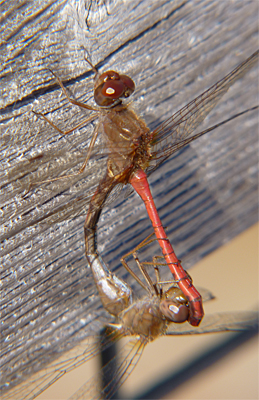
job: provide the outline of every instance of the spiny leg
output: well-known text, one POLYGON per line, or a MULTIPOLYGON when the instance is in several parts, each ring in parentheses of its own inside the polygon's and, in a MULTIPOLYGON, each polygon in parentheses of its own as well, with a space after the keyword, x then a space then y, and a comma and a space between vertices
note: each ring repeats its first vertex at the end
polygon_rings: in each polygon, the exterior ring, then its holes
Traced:
POLYGON ((54 76, 57 80, 61 88, 63 93, 69 102, 82 108, 89 110, 96 111, 100 111, 100 109, 99 108, 90 106, 86 104, 73 99, 70 97, 62 82, 58 76, 51 70, 49 68, 49 70, 54 76))
MULTIPOLYGON (((94 144, 98 135, 98 130, 96 126, 92 137, 89 146, 85 160, 83 164, 78 171, 72 174, 65 175, 55 178, 42 181, 39 183, 45 183, 52 182, 67 178, 74 177, 81 174, 84 170, 90 158, 92 150, 94 146, 94 144)), ((43 114, 38 113, 40 115, 48 122, 50 123, 50 125, 58 129, 58 131, 60 131, 59 128, 55 127, 43 114)), ((89 122, 94 117, 96 116, 92 116, 92 118, 90 117, 88 118, 89 122)), ((36 184, 31 184, 31 186, 35 185, 36 184)), ((69 133, 71 131, 69 131, 65 133, 69 133)), ((73 128, 73 130, 77 128, 73 128)), ((37 113, 33 112, 36 114, 38 114, 37 113)), ((62 132, 63 131, 59 132, 62 133, 62 132)))
POLYGON ((146 238, 137 246, 131 251, 129 252, 121 258, 121 262, 125 268, 143 288, 147 291, 152 294, 156 290, 152 281, 147 271, 144 267, 143 265, 149 265, 153 263, 145 262, 141 263, 137 255, 137 251, 145 246, 149 245, 149 244, 158 239, 151 239, 152 236, 154 236, 154 232, 146 238), (128 257, 132 255, 133 256, 147 284, 144 284, 141 280, 129 266, 126 261, 127 256, 128 257))
POLYGON ((33 109, 32 111, 36 116, 40 116, 41 117, 49 124, 61 134, 64 135, 66 135, 72 132, 85 124, 90 122, 97 118, 97 115, 95 114, 89 117, 77 125, 69 130, 64 132, 59 128, 49 119, 42 113, 40 112, 35 112, 33 109))

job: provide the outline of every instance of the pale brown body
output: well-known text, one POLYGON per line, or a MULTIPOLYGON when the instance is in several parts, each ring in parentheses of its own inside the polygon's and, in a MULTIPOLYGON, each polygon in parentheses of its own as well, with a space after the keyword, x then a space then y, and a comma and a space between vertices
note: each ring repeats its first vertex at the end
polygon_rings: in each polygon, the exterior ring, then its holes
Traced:
POLYGON ((97 128, 98 132, 102 134, 109 152, 112 156, 108 158, 106 175, 100 183, 92 200, 89 206, 88 213, 84 225, 86 250, 86 257, 90 254, 95 254, 97 250, 96 235, 97 224, 105 202, 107 198, 113 189, 118 183, 127 184, 134 171, 139 168, 145 168, 151 158, 149 151, 150 131, 143 120, 137 117, 134 111, 120 104, 109 110, 103 110, 97 128))
POLYGON ((100 119, 99 129, 106 142, 108 150, 111 155, 108 159, 108 172, 109 176, 114 177, 117 182, 128 183, 131 174, 138 168, 145 169, 151 157, 149 150, 150 135, 150 131, 143 120, 131 109, 122 105, 118 105, 103 114, 100 119))

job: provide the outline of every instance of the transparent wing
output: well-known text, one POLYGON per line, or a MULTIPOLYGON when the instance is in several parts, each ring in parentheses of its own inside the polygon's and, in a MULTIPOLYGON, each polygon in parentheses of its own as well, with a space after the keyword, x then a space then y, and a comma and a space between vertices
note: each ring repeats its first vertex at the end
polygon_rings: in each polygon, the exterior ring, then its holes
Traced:
POLYGON ((246 72, 250 70, 258 61, 259 50, 257 51, 245 61, 237 67, 225 77, 189 103, 160 125, 153 133, 153 139, 151 143, 152 147, 152 154, 155 161, 153 161, 153 165, 147 169, 148 173, 156 168, 173 153, 181 148, 191 141, 210 131, 210 129, 192 137, 190 136, 201 123, 209 113, 217 104, 221 98, 236 81, 244 76, 246 72))
POLYGON ((205 302, 215 299, 215 296, 207 289, 199 287, 196 287, 200 294, 201 294, 203 302, 205 302))
MULTIPOLYGON (((14 182, 12 187, 17 186, 13 193, 8 197, 8 191, 3 187, 5 195, 3 210, 3 228, 0 236, 2 241, 15 235, 22 231, 26 228, 41 223, 49 225, 79 216, 86 213, 90 202, 99 184, 99 178, 95 176, 95 166, 82 175, 43 184, 31 189, 26 195, 20 194, 31 186, 28 179, 39 182, 49 176, 45 171, 46 162, 40 167, 34 166, 35 171, 33 171, 31 165, 24 166, 24 175, 17 177, 22 170, 22 166, 19 167, 20 172, 13 170, 13 178, 14 182), (34 172, 38 178, 33 177, 34 172), (10 221, 15 221, 15 223, 10 223, 10 221)), ((124 186, 119 183, 112 191, 106 203, 108 204, 115 200, 124 186)), ((104 175, 107 168, 105 163, 103 163, 104 159, 100 159, 100 169, 104 172, 100 176, 100 180, 104 175)))
POLYGON ((60 378, 75 368, 86 362, 93 357, 99 354, 101 345, 104 350, 121 337, 120 331, 113 331, 108 335, 100 338, 98 335, 92 336, 87 339, 57 360, 33 375, 29 377, 30 378, 12 389, 8 390, 9 382, 2 383, 1 394, 1 400, 31 400, 35 398, 60 378))
POLYGON ((135 367, 140 358, 146 343, 141 342, 140 338, 137 338, 130 340, 120 353, 120 360, 117 366, 117 359, 114 358, 102 368, 102 370, 91 379, 82 386, 69 400, 98 399, 103 399, 105 398, 110 399, 112 396, 119 388, 127 378, 135 367), (115 371, 113 375, 111 376, 108 384, 100 391, 100 382, 102 382, 102 376, 110 376, 109 371, 115 371))
MULTIPOLYGON (((17 164, 2 180, 1 187, 3 194, 3 202, 2 206, 4 223, 2 240, 10 237, 21 231, 26 227, 31 226, 43 221, 53 224, 85 213, 97 186, 105 174, 107 167, 106 163, 108 154, 104 150, 103 142, 93 147, 93 153, 85 171, 81 174, 55 181, 54 179, 61 176, 76 173, 84 161, 86 153, 67 146, 58 150, 54 148, 45 153, 17 164), (40 184, 45 180, 49 180, 51 182, 40 184), (30 190, 32 184, 37 186, 30 190)), ((258 50, 229 74, 180 110, 154 130, 151 142, 152 150, 152 159, 147 171, 148 175, 173 153, 192 141, 211 130, 220 124, 195 135, 191 136, 194 131, 216 105, 232 84, 239 79, 258 62, 258 50)), ((118 185, 113 191, 106 204, 114 200, 120 193, 123 185, 118 185)))
POLYGON ((238 331, 248 329, 258 329, 258 312, 254 311, 240 312, 233 312, 213 314, 205 315, 199 327, 193 327, 186 323, 177 325, 173 324, 169 325, 165 335, 175 335, 196 334, 211 333, 215 332, 234 331, 238 331))

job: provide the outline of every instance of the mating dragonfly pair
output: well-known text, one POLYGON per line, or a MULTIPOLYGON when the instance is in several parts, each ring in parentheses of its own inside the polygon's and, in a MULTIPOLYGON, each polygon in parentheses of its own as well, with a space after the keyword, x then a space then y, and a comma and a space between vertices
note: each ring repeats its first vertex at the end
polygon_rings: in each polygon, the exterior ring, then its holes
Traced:
MULTIPOLYGON (((103 306, 114 317, 102 347, 107 347, 116 340, 124 336, 134 336, 129 346, 125 348, 121 363, 101 393, 95 392, 99 382, 98 378, 89 381, 71 398, 110 398, 135 366, 146 344, 164 334, 173 335, 177 334, 213 332, 244 329, 256 325, 256 313, 245 313, 217 315, 203 317, 202 296, 193 285, 191 278, 182 267, 180 262, 177 258, 164 230, 153 201, 146 176, 156 168, 173 153, 194 140, 226 122, 226 120, 198 134, 193 134, 194 131, 235 81, 239 79, 258 62, 258 51, 225 77, 180 110, 151 133, 144 121, 138 117, 132 109, 121 100, 130 96, 135 88, 135 83, 127 76, 110 70, 100 75, 95 67, 88 61, 95 73, 94 97, 97 107, 93 107, 70 98, 60 79, 54 74, 65 96, 71 103, 94 113, 76 127, 66 132, 62 131, 42 113, 34 113, 43 118, 54 128, 64 135, 99 117, 99 121, 95 128, 85 161, 77 173, 79 175, 85 170, 99 133, 103 133, 108 151, 106 171, 89 203, 89 208, 84 227, 85 236, 86 254, 103 306), (159 262, 154 262, 156 280, 153 281, 145 265, 139 261, 136 251, 149 242, 149 238, 134 249, 133 253, 144 281, 130 268, 124 258, 121 262, 148 294, 142 299, 134 301, 131 287, 111 272, 98 252, 97 245, 97 225, 103 208, 113 189, 130 183, 143 200, 152 223, 157 240, 162 250, 164 259, 173 275, 172 284, 160 280, 159 262)), ((57 363, 51 366, 32 381, 36 389, 30 394, 26 385, 12 391, 11 397, 15 399, 15 393, 21 398, 33 398, 47 387, 54 373, 60 370, 65 371, 82 363, 97 353, 97 347, 89 347, 75 360, 61 365, 57 363)), ((66 175, 51 180, 64 179, 73 175, 66 175)), ((111 364, 107 364, 102 373, 110 369, 111 364)))

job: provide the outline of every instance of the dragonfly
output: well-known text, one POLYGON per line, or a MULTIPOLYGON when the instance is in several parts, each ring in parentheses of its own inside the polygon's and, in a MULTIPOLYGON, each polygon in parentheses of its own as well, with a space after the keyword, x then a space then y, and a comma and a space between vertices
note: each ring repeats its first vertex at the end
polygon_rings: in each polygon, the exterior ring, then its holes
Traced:
MULTIPOLYGON (((175 281, 161 281, 160 271, 163 266, 167 265, 163 256, 153 257, 153 262, 140 262, 138 252, 144 247, 152 244, 151 234, 135 248, 124 256, 121 260, 124 266, 146 292, 143 297, 133 300, 133 289, 124 281, 110 271, 100 255, 92 259, 91 268, 96 285, 104 307, 110 315, 110 322, 106 327, 106 333, 101 339, 101 349, 106 349, 114 343, 124 337, 129 337, 129 341, 120 354, 120 360, 115 369, 116 357, 111 360, 95 375, 80 388, 69 400, 76 400, 89 398, 96 399, 111 398, 127 378, 135 367, 146 345, 164 335, 176 335, 201 334, 215 332, 234 331, 255 328, 257 323, 257 312, 252 311, 223 313, 214 314, 205 316, 199 327, 190 326, 187 322, 190 309, 188 300, 175 281), (139 269, 139 275, 132 270, 127 260, 132 255, 139 269), (104 387, 100 390, 100 382, 103 377, 108 375, 110 369, 114 372, 104 387), (154 270, 154 279, 148 271, 151 266, 154 270)), ((31 382, 25 382, 3 395, 2 400, 19 399, 25 399, 30 400, 34 399, 61 376, 97 355, 100 350, 100 342, 94 341, 84 342, 84 349, 81 354, 68 357, 65 361, 56 361, 52 364, 32 377, 31 382)), ((212 295, 206 288, 201 290, 204 301, 212 299, 212 295)))
MULTIPOLYGON (((121 100, 132 95, 135 89, 135 84, 131 78, 115 71, 106 71, 100 75, 96 67, 92 65, 90 61, 86 59, 95 73, 94 82, 94 97, 97 107, 87 105, 71 98, 58 76, 52 72, 69 102, 84 109, 95 112, 84 121, 69 131, 64 132, 60 129, 42 113, 35 113, 46 121, 61 134, 65 135, 84 124, 100 117, 93 134, 85 160, 76 175, 83 173, 89 161, 95 143, 100 131, 104 135, 108 151, 107 166, 104 175, 89 202, 89 208, 84 226, 86 250, 86 256, 95 255, 97 246, 96 227, 103 208, 110 194, 117 185, 125 185, 129 183, 140 196, 144 203, 166 261, 174 279, 187 298, 190 306, 189 323, 194 326, 198 326, 204 315, 201 296, 192 283, 189 276, 183 268, 166 234, 156 208, 150 189, 147 176, 176 151, 192 141, 226 122, 226 120, 200 133, 191 135, 233 83, 240 78, 258 62, 258 50, 244 62, 237 67, 225 77, 184 107, 163 123, 155 131, 151 132, 142 119, 121 100), (94 245, 89 247, 89 239, 94 245), (94 240, 90 240, 93 235, 94 240)), ((55 178, 50 181, 73 177, 73 174, 55 178)), ((51 213, 43 218, 50 217, 51 213)))
MULTIPOLYGON (((214 102, 220 98, 221 90, 225 93, 230 85, 243 76, 243 74, 255 65, 256 61, 258 58, 258 52, 256 52, 248 59, 235 70, 221 81, 214 85, 207 91, 177 113, 174 116, 175 120, 170 118, 167 123, 162 124, 160 134, 162 140, 163 138, 162 134, 164 131, 164 141, 159 142, 159 128, 157 128, 157 142, 154 141, 153 146, 150 145, 152 152, 152 165, 150 164, 145 171, 149 174, 159 165, 163 162, 163 157, 168 157, 175 151, 196 138, 196 135, 192 135, 194 128, 198 126, 198 122, 196 118, 199 116, 202 121, 203 113, 201 116, 202 108, 203 103, 205 108, 204 112, 210 107, 214 107, 214 102), (188 107, 193 111, 188 114, 193 117, 191 127, 187 123, 187 114, 185 119, 181 119, 181 114, 184 115, 184 112, 188 113, 188 107), (175 132, 181 132, 181 137, 177 138, 177 134, 174 139, 173 127, 175 126, 175 132), (213 87, 216 92, 215 95, 215 99, 209 96, 210 91, 213 91, 213 87), (200 103, 200 109, 195 108, 195 101, 200 103), (184 129, 184 125, 189 128, 189 131, 184 129), (165 147, 160 147, 164 144, 165 147), (218 92, 219 97, 216 96, 218 92)), ((46 222, 52 224, 75 216, 85 212, 85 207, 88 207, 97 188, 96 179, 94 183, 84 195, 77 196, 77 193, 69 202, 65 201, 66 205, 56 205, 49 211, 44 210, 44 215, 39 217, 37 216, 26 220, 27 215, 22 215, 22 219, 24 219, 28 222, 28 226, 31 226, 41 222, 46 222)), ((47 157, 53 162, 53 153, 48 155, 44 154, 43 156, 39 155, 29 162, 32 170, 26 172, 26 176, 32 176, 33 182, 35 177, 32 173, 36 167, 34 163, 43 160, 47 157)), ((14 180, 23 176, 25 167, 28 168, 28 163, 24 166, 12 170, 10 176, 14 180)), ((118 194, 122 188, 122 184, 118 184, 113 192, 105 203, 106 204, 114 199, 118 194)), ((37 180, 41 183, 45 176, 49 174, 49 169, 42 171, 39 167, 37 170, 36 176, 41 178, 37 180), (38 174, 38 170, 39 170, 42 175, 38 174)), ((9 237, 19 232, 19 219, 13 230, 11 225, 8 234, 9 237)), ((60 185, 63 189, 70 184, 72 180, 76 181, 80 177, 80 173, 73 178, 66 180, 64 177, 64 186, 60 185)), ((224 121, 199 134, 200 136, 217 127, 226 122, 224 121)), ((60 168, 56 168, 51 172, 56 174, 59 178, 60 168)), ((93 156, 90 160, 95 157, 98 163, 101 160, 93 153, 93 156)), ((102 161, 107 154, 103 153, 100 157, 102 161)), ((93 152, 94 153, 95 149, 99 150, 100 147, 94 145, 93 152)), ((53 375, 52 379, 55 380, 55 376, 63 373, 61 372, 53 375)), ((96 114, 87 121, 89 121, 96 118, 96 114)), ((20 179, 18 183, 23 185, 22 179, 20 179)), ((96 209, 96 210, 100 209, 100 203, 96 209)), ((54 182, 51 178, 48 182, 54 182)), ((56 191, 52 191, 54 197, 56 191)), ((58 369, 52 370, 52 373, 58 369)), ((66 132, 60 131, 61 134, 66 132)), ((28 207, 32 207, 30 203, 28 207)), ((86 121, 83 121, 82 126, 86 121)), ((86 172, 89 172, 86 167, 86 172)), ((96 332, 96 329, 91 330, 96 332)), ((95 253, 88 253, 91 255, 95 253)), ((18 379, 20 375, 18 372, 18 379)), ((60 188, 58 192, 60 194, 60 188)), ((26 211, 29 211, 27 207, 26 211)), ((5 231, 3 237, 5 236, 5 231)))

